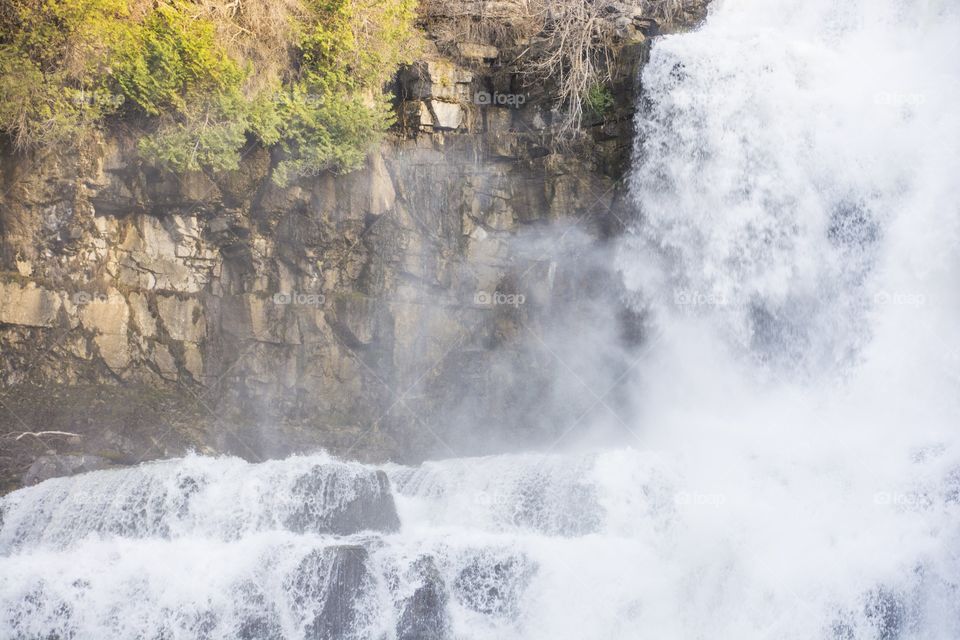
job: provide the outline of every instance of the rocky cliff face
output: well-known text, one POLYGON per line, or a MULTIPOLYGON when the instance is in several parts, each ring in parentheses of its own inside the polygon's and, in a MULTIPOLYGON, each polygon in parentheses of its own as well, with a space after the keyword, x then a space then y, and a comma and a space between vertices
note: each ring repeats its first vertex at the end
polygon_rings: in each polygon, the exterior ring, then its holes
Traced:
MULTIPOLYGON (((650 21, 627 19, 614 77, 612 109, 591 121, 586 139, 562 146, 553 136, 550 85, 527 86, 511 61, 523 43, 459 42, 430 50, 397 77, 398 127, 363 170, 347 175, 304 176, 286 189, 270 182, 272 159, 268 150, 251 145, 238 172, 170 175, 138 163, 133 136, 119 127, 79 155, 2 153, 0 181, 0 435, 0 488, 15 488, 33 463, 32 477, 179 454, 189 450, 233 453, 255 460, 319 446, 348 457, 405 459, 468 453, 536 439, 554 426, 540 405, 564 389, 556 382, 566 367, 547 337, 573 317, 607 323, 628 341, 637 339, 637 318, 607 313, 618 293, 601 267, 603 240, 617 233, 628 216, 620 183, 631 149, 631 117, 637 71, 648 53, 650 21)), ((575 394, 560 393, 576 406, 575 394)))

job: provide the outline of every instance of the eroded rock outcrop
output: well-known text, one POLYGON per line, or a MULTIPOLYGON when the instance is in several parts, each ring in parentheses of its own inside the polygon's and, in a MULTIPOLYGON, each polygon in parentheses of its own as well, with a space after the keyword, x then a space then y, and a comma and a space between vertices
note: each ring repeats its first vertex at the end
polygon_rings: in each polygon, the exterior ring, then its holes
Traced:
MULTIPOLYGON (((505 443, 540 437, 553 416, 543 415, 534 399, 550 392, 567 399, 576 394, 551 391, 554 355, 526 338, 543 334, 560 318, 587 314, 616 300, 600 268, 584 267, 584 238, 600 244, 629 220, 620 180, 629 159, 636 73, 648 53, 650 26, 628 15, 611 85, 615 101, 607 114, 591 116, 585 136, 574 145, 558 145, 551 127, 556 90, 547 81, 528 86, 512 61, 524 42, 461 39, 445 44, 433 32, 421 59, 397 75, 398 127, 362 170, 346 175, 303 176, 283 189, 270 180, 274 159, 262 148, 250 147, 237 171, 170 175, 140 163, 135 140, 115 132, 77 155, 3 153, 0 159, 0 434, 63 430, 77 436, 21 437, 0 453, 0 488, 15 488, 35 457, 50 454, 97 454, 120 464, 196 451, 233 453, 254 460, 320 447, 361 459, 405 459, 476 451, 480 446, 474 423, 497 426, 489 441, 505 443)), ((605 311, 585 321, 637 323, 605 311)), ((482 8, 464 2, 463 15, 482 8)))

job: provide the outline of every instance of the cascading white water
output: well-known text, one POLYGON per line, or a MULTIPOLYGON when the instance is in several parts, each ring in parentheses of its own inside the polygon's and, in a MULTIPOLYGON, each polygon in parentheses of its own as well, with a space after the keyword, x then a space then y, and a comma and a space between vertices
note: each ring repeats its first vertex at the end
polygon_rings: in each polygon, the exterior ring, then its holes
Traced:
POLYGON ((628 448, 590 453, 525 454, 385 467, 378 470, 317 455, 254 465, 231 459, 192 458, 50 481, 5 497, 0 504, 0 638, 434 638, 551 640, 681 638, 878 640, 960 638, 960 286, 960 50, 960 8, 934 0, 718 0, 702 30, 659 39, 644 73, 633 187, 640 220, 621 246, 619 268, 651 319, 650 337, 640 365, 628 448))
POLYGON ((639 429, 645 446, 676 456, 670 467, 691 493, 723 497, 721 509, 688 515, 671 548, 682 578, 672 584, 687 611, 666 633, 678 637, 769 638, 952 638, 960 636, 957 484, 960 457, 958 395, 960 239, 960 113, 955 106, 960 98, 960 8, 955 3, 901 0, 729 0, 717 4, 703 30, 659 41, 643 77, 646 98, 638 118, 637 162, 631 187, 642 218, 619 260, 628 286, 640 293, 657 329, 645 361, 639 429))

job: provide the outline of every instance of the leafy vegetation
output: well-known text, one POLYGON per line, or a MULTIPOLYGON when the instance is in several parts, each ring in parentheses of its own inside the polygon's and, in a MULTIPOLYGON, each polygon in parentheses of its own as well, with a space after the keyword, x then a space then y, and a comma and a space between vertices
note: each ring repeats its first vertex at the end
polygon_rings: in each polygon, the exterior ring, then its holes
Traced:
POLYGON ((615 101, 614 95, 608 87, 602 84, 593 84, 587 91, 583 99, 584 102, 589 111, 599 116, 605 116, 613 106, 615 101))
POLYGON ((116 113, 138 117, 145 131, 139 146, 143 158, 174 171, 236 168, 242 150, 252 139, 279 149, 280 160, 273 177, 282 184, 301 174, 356 168, 393 120, 383 86, 399 64, 412 58, 418 42, 414 24, 416 0, 246 0, 243 4, 226 0, 6 0, 0 7, 0 128, 21 149, 35 146, 78 144, 116 113))
POLYGON ((124 31, 110 29, 113 23, 123 24, 127 16, 126 4, 121 0, 64 0, 41 3, 12 0, 0 8, 0 128, 9 134, 18 147, 80 140, 91 125, 116 109, 118 102, 102 83, 101 78, 108 64, 111 52, 125 36, 124 31))
POLYGON ((416 7, 416 0, 311 0, 310 9, 317 18, 302 34, 300 41, 301 65, 298 79, 275 97, 281 119, 277 134, 288 157, 279 163, 274 177, 282 184, 297 174, 311 174, 330 168, 352 169, 362 162, 366 151, 394 121, 388 98, 379 89, 400 61, 411 60, 416 41, 413 27, 416 7))

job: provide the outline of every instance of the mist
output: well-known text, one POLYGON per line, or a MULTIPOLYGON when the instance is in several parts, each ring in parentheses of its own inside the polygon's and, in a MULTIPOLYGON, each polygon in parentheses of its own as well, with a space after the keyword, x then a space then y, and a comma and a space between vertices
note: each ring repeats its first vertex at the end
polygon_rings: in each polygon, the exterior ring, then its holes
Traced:
MULTIPOLYGON (((435 313, 463 314, 454 350, 429 317, 404 337, 438 363, 427 374, 368 356, 369 370, 401 385, 380 422, 415 455, 359 462, 318 449, 264 462, 198 455, 54 479, 10 493, 0 503, 0 634, 6 637, 343 638, 522 640, 681 638, 872 640, 960 638, 960 392, 960 145, 960 7, 935 0, 717 0, 699 29, 657 37, 637 81, 631 168, 616 195, 570 220, 536 220, 504 233, 487 223, 463 234, 471 262, 457 263, 435 313)), ((478 191, 495 190, 500 174, 479 165, 469 176, 478 191)), ((406 300, 420 302, 441 289, 410 277, 406 300)), ((435 194, 414 213, 427 219, 447 202, 435 194)), ((267 417, 257 425, 264 440, 280 437, 267 417)), ((255 399, 270 414, 271 395, 255 399)))

